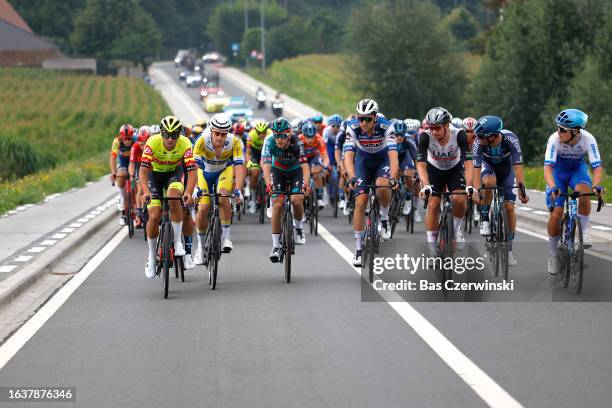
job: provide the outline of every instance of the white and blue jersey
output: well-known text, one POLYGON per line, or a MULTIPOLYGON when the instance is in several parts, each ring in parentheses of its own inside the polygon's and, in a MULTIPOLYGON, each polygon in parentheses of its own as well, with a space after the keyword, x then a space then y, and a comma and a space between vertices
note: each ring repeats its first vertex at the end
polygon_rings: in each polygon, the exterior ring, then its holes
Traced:
POLYGON ((337 137, 340 135, 341 130, 338 130, 336 134, 334 134, 331 126, 327 126, 323 131, 322 137, 326 147, 331 167, 336 165, 335 154, 335 149, 337 137))
POLYGON ((346 139, 343 148, 343 152, 351 151, 355 153, 355 174, 357 181, 355 188, 356 194, 363 194, 369 192, 369 186, 374 184, 378 177, 390 178, 390 166, 388 152, 391 150, 397 151, 397 144, 395 139, 394 128, 392 124, 385 118, 377 117, 375 121, 373 132, 371 136, 363 132, 359 125, 359 121, 355 118, 348 123, 346 131, 346 139))
MULTIPOLYGON (((553 175, 555 179, 555 184, 563 194, 567 194, 568 190, 568 186, 574 190, 577 184, 584 184, 591 186, 592 184, 585 158, 588 154, 590 164, 593 169, 601 167, 602 163, 596 140, 594 136, 585 130, 581 130, 577 137, 579 141, 575 144, 568 144, 560 142, 559 137, 557 132, 553 133, 549 138, 546 151, 544 165, 553 168, 553 175)), ((555 207, 563 206, 565 201, 565 197, 559 197, 555 202, 555 207)), ((548 193, 547 195, 547 206, 551 205, 548 193)))

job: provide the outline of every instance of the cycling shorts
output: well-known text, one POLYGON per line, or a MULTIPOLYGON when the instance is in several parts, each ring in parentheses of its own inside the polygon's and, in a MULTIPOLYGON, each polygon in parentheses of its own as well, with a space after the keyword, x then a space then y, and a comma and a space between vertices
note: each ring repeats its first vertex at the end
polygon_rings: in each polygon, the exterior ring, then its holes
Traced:
POLYGON ((439 169, 427 162, 427 170, 430 184, 434 193, 440 193, 445 191, 445 187, 450 192, 457 190, 465 190, 466 184, 464 174, 464 167, 462 162, 447 170, 443 170, 439 169))
MULTIPOLYGON (((273 191, 286 191, 289 187, 292 193, 297 193, 301 192, 304 181, 301 167, 294 171, 289 172, 283 171, 275 167, 271 167, 271 185, 273 191)), ((272 198, 276 197, 280 194, 272 193, 272 198)))
POLYGON ((357 182, 355 186, 355 194, 368 194, 370 189, 370 188, 366 186, 375 184, 377 177, 390 178, 390 168, 389 159, 387 154, 373 157, 366 157, 358 152, 355 156, 355 174, 357 178, 357 182))
MULTIPOLYGON (((559 188, 562 194, 568 194, 568 186, 575 191, 575 187, 579 184, 585 184, 592 188, 592 181, 586 163, 582 162, 580 166, 574 169, 569 169, 553 168, 553 174, 556 186, 559 188)), ((557 197, 554 204, 555 207, 563 207, 565 203, 566 197, 557 197)), ((552 202, 548 193, 546 196, 546 203, 549 208, 552 202)))
MULTIPOLYGON (((183 170, 182 166, 177 166, 176 170, 169 172, 159 172, 151 171, 148 182, 148 186, 152 196, 162 197, 165 190, 170 189, 174 189, 179 190, 182 194, 184 191, 184 185, 182 184, 183 176, 183 170)), ((161 207, 161 200, 153 198, 146 208, 157 207, 161 207)))
MULTIPOLYGON (((216 185, 216 192, 219 193, 224 189, 230 195, 233 191, 233 166, 227 166, 225 169, 219 172, 205 172, 199 167, 197 171, 198 175, 198 188, 207 194, 209 191, 209 186, 216 185)), ((210 197, 203 195, 200 199, 200 204, 210 204, 210 197)))
POLYGON ((494 175, 496 178, 497 187, 504 187, 503 194, 505 201, 515 202, 516 198, 516 194, 513 188, 516 182, 513 168, 510 164, 492 165, 483 160, 481 170, 481 179, 488 175, 494 175))
POLYGON ((413 160, 409 153, 406 151, 398 155, 398 159, 400 166, 400 170, 413 170, 416 168, 413 160))

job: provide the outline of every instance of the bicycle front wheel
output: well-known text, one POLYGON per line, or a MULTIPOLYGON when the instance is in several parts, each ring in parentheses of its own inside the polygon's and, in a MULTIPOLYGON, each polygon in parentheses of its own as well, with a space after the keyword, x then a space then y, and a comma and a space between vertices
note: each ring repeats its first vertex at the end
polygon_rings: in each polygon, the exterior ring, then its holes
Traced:
POLYGON ((508 280, 509 267, 508 261, 509 255, 509 226, 507 213, 505 207, 501 207, 498 218, 498 243, 500 271, 503 280, 506 281, 508 280))
POLYGON ((285 279, 288 284, 291 280, 291 263, 293 251, 293 246, 294 242, 292 217, 290 209, 286 208, 284 214, 284 223, 283 234, 284 246, 283 250, 285 253, 284 261, 284 265, 285 279))
POLYGON ((134 238, 135 233, 134 218, 134 211, 131 194, 128 194, 126 198, 126 218, 128 229, 128 235, 130 239, 134 238))
POLYGON ((215 291, 218 275, 218 265, 219 259, 221 255, 221 227, 219 218, 216 215, 212 224, 213 226, 213 230, 211 236, 211 252, 210 266, 211 278, 210 280, 211 284, 211 289, 215 291))
POLYGON ((169 277, 171 262, 171 258, 172 236, 169 222, 164 222, 162 225, 162 270, 163 292, 164 298, 168 298, 169 286, 169 277))
POLYGON ((575 216, 573 227, 571 233, 571 241, 573 245, 573 249, 569 260, 568 271, 570 286, 575 294, 580 294, 582 288, 584 264, 584 251, 581 222, 579 218, 575 216))

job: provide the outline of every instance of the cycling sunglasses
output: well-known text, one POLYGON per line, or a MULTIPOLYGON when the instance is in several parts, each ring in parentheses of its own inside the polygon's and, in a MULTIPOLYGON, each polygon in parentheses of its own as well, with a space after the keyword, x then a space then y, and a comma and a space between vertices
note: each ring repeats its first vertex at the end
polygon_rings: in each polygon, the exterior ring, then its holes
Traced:
POLYGON ((178 139, 178 138, 180 135, 180 130, 177 130, 172 132, 168 132, 164 130, 162 130, 161 133, 163 139, 178 139))
POLYGON ((499 133, 494 133, 496 134, 476 134, 479 139, 488 139, 497 137, 499 133))
POLYGON ((373 121, 374 119, 374 117, 368 116, 359 116, 358 118, 359 122, 364 122, 369 123, 373 121))
POLYGON ((333 128, 340 128, 340 125, 330 125, 332 129, 333 128))
POLYGON ((281 139, 283 140, 288 138, 289 137, 289 133, 284 133, 284 132, 282 133, 273 133, 275 139, 281 139))
POLYGON ((560 133, 565 133, 573 131, 571 130, 573 129, 566 128, 559 126, 557 126, 557 128, 560 133))

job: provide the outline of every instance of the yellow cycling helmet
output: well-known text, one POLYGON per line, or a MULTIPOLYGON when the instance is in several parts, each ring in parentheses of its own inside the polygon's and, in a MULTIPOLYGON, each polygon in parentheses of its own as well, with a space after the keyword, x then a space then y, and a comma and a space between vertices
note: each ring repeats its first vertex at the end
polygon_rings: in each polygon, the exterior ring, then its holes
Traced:
POLYGON ((203 132, 203 128, 199 125, 195 125, 192 129, 192 133, 198 135, 202 133, 203 132))
POLYGON ((207 120, 203 118, 201 119, 199 119, 195 122, 194 127, 197 126, 202 127, 200 128, 205 129, 207 126, 207 120))
POLYGON ((256 121, 254 126, 255 130, 259 133, 263 133, 267 131, 268 129, 268 123, 264 120, 260 120, 256 121))
POLYGON ((183 126, 180 120, 175 116, 170 115, 165 117, 161 120, 160 127, 162 132, 164 131, 168 133, 174 133, 182 131, 183 126))

